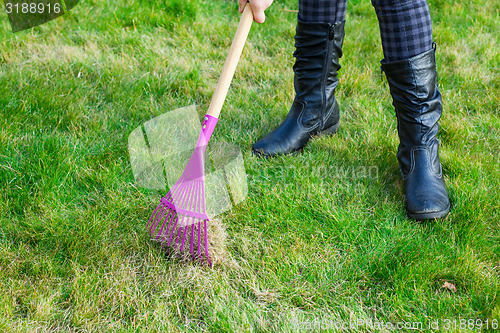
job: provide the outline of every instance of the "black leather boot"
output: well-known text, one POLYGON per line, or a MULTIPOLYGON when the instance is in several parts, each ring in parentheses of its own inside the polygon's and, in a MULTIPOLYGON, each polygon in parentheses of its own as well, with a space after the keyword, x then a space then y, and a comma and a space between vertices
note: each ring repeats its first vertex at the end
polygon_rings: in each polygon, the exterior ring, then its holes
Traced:
POLYGON ((441 95, 437 85, 437 74, 435 60, 435 50, 430 50, 421 54, 405 60, 388 63, 382 62, 382 68, 386 75, 396 112, 400 142, 397 155, 404 182, 405 201, 408 217, 418 220, 434 219, 446 216, 450 208, 450 204, 442 173, 442 169, 439 158, 438 124, 442 111, 441 95))
POLYGON ((294 67, 294 83, 296 95, 289 114, 280 126, 252 146, 253 151, 256 155, 271 156, 286 154, 302 149, 307 143, 311 137, 315 135, 336 133, 339 125, 339 107, 335 98, 335 90, 338 84, 337 72, 340 68, 339 59, 342 55, 342 47, 344 35, 344 22, 334 24, 322 23, 313 23, 303 22, 299 20, 297 24, 295 39, 296 50, 294 54, 296 61, 294 67))

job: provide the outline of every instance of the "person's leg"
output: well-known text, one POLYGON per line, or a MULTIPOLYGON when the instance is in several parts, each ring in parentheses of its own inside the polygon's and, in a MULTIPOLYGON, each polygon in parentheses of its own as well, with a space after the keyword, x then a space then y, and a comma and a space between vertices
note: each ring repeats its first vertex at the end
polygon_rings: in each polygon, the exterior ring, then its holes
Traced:
POLYGON ((431 50, 433 41, 432 36, 432 24, 428 5, 426 0, 372 0, 379 22, 384 58, 383 62, 391 62, 399 60, 407 59, 427 51, 431 50))
POLYGON ((313 135, 336 133, 339 123, 339 109, 335 96, 335 90, 338 83, 337 72, 340 68, 339 60, 342 55, 342 47, 344 35, 344 23, 346 0, 300 0, 298 19, 295 38, 295 44, 296 50, 294 54, 296 61, 293 69, 295 74, 294 78, 295 98, 288 115, 280 126, 253 145, 253 151, 256 155, 271 156, 286 154, 302 149, 313 135))
POLYGON ((442 113, 442 102, 437 80, 435 57, 435 51, 432 47, 432 32, 429 12, 426 0, 372 0, 379 19, 384 55, 382 66, 388 81, 397 117, 400 142, 397 156, 404 182, 405 204, 409 217, 421 220, 444 217, 449 213, 450 203, 444 182, 439 158, 438 123, 442 113))
POLYGON ((318 23, 318 22, 331 24, 343 22, 345 19, 346 12, 347 0, 299 0, 299 14, 298 16, 300 21, 307 22, 318 23))

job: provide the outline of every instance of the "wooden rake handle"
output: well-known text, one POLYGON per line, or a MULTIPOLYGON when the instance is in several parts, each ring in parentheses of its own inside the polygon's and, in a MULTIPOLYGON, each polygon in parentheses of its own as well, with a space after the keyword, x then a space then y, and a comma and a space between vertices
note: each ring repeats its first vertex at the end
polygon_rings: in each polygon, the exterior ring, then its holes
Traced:
POLYGON ((253 13, 250 4, 247 3, 242 14, 238 27, 230 48, 215 91, 212 97, 210 105, 207 114, 218 119, 224 102, 237 65, 247 38, 249 32, 253 21, 253 13))

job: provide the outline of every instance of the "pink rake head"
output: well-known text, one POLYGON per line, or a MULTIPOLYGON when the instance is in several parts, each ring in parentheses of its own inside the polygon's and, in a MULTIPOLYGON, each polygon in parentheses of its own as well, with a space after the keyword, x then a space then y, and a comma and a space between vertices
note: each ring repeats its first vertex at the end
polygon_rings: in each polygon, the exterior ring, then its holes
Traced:
POLYGON ((198 258, 204 263, 203 255, 205 256, 209 266, 213 266, 208 251, 208 244, 207 225, 209 218, 206 212, 205 187, 204 177, 205 163, 205 151, 218 119, 209 115, 205 115, 202 125, 202 129, 195 149, 182 175, 179 179, 170 189, 166 196, 161 199, 160 203, 149 220, 147 227, 149 228, 151 236, 157 233, 156 240, 168 246, 173 245, 175 249, 180 245, 180 251, 183 251, 186 240, 186 236, 189 235, 190 243, 190 252, 193 260, 196 260, 194 245, 197 243, 198 258), (204 246, 204 254, 202 252, 202 238, 204 246))

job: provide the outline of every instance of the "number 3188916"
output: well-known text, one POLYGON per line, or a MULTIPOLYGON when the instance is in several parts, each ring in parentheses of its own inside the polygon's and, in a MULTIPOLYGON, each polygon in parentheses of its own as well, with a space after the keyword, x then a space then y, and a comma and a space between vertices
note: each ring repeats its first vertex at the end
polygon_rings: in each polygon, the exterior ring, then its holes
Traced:
POLYGON ((17 14, 49 14, 53 13, 57 14, 61 12, 62 8, 61 9, 61 4, 57 3, 53 4, 47 3, 24 3, 20 4, 18 3, 14 4, 10 3, 5 3, 7 15, 12 13, 17 14))

